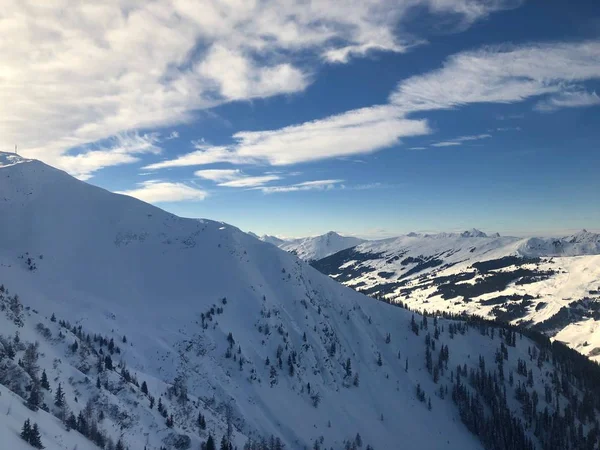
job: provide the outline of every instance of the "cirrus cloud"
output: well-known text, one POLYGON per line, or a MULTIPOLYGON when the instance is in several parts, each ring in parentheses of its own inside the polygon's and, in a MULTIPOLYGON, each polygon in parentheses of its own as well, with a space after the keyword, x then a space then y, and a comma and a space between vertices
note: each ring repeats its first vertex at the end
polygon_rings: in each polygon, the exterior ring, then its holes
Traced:
MULTIPOLYGON (((466 26, 496 11, 519 5, 515 0, 342 0, 334 2, 289 2, 285 0, 268 0, 257 2, 213 0, 142 0, 82 2, 74 0, 48 2, 9 1, 0 11, 0 53, 2 57, 0 76, 0 145, 11 148, 16 142, 25 156, 38 158, 87 179, 103 166, 137 162, 139 152, 120 152, 111 148, 78 153, 74 156, 68 152, 123 133, 190 122, 194 119, 194 112, 235 100, 246 100, 300 92, 311 82, 316 67, 323 62, 342 62, 375 51, 403 52, 424 39, 407 32, 405 24, 416 7, 447 20, 448 14, 466 26)), ((251 140, 260 136, 245 136, 251 140)))
POLYGON ((178 182, 170 182, 158 180, 149 180, 138 184, 137 188, 131 190, 119 191, 117 193, 130 196, 149 203, 162 203, 171 202, 194 201, 202 201, 209 195, 206 191, 178 182))

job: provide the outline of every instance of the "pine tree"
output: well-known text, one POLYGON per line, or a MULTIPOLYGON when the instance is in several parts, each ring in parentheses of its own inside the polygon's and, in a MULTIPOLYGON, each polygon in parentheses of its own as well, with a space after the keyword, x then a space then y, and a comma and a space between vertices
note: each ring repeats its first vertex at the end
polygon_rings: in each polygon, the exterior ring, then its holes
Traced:
POLYGON ((116 450, 125 450, 125 447, 121 439, 120 438, 117 442, 115 449, 116 450))
POLYGON ((30 420, 26 419, 23 425, 21 432, 20 437, 27 442, 29 442, 31 438, 31 432, 32 432, 30 420))
POLYGON ((50 320, 52 321, 50 322, 56 322, 56 318, 54 313, 53 313, 50 320))
POLYGON ((70 429, 77 429, 77 421, 76 417, 72 411, 66 422, 67 428, 70 429))
POLYGON ((41 437, 37 423, 34 423, 31 430, 31 436, 29 442, 32 446, 38 449, 43 449, 44 447, 41 441, 41 437))
POLYGON ((148 389, 147 384, 144 380, 141 386, 141 389, 142 393, 146 394, 147 396, 148 394, 148 389))
POLYGON ((31 389, 26 405, 29 409, 33 411, 37 411, 39 406, 40 400, 40 393, 38 385, 35 382, 31 389))
POLYGON ((382 362, 381 353, 378 353, 377 365, 380 366, 382 366, 382 362))
POLYGON ((43 370, 40 383, 41 387, 46 390, 50 390, 50 387, 46 372, 43 370))
POLYGON ((61 383, 59 383, 58 386, 57 390, 55 394, 54 403, 56 407, 60 408, 64 406, 64 393, 62 389, 61 383))
POLYGON ((222 438, 221 443, 220 450, 232 450, 232 446, 231 445, 227 439, 228 438, 224 435, 222 438))
POLYGON ((216 450, 215 441, 214 443, 214 439, 210 433, 206 443, 206 450, 216 450))
POLYGON ((101 384, 100 379, 101 378, 97 377, 96 386, 97 389, 101 389, 101 384))

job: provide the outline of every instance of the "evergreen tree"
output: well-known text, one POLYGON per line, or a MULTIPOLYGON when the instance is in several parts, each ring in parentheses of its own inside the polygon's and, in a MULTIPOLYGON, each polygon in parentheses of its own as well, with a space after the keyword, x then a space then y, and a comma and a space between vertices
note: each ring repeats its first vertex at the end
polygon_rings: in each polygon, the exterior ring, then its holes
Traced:
POLYGON ((66 422, 67 428, 70 429, 77 429, 77 421, 76 417, 72 411, 66 422))
POLYGON ((221 443, 220 450, 232 450, 232 446, 225 435, 224 435, 221 441, 221 443))
POLYGON ((29 442, 32 446, 38 449, 43 449, 44 447, 41 441, 41 437, 37 423, 34 423, 31 430, 31 436, 29 442))
POLYGON ((210 433, 206 443, 206 450, 216 450, 214 439, 210 433))
POLYGON ((116 450, 125 450, 125 447, 121 439, 120 438, 117 442, 115 449, 116 450))
POLYGON ((148 389, 147 384, 144 380, 141 386, 141 389, 142 393, 146 394, 147 396, 148 394, 148 389))
POLYGON ((101 378, 97 377, 96 386, 97 389, 101 389, 101 384, 100 379, 101 378))
POLYGON ((29 409, 33 411, 37 411, 40 403, 40 392, 37 383, 34 383, 32 387, 26 404, 29 409))
POLYGON ((46 390, 50 390, 50 387, 46 372, 43 370, 40 383, 41 387, 46 390))
POLYGON ((63 392, 61 383, 59 383, 58 386, 57 390, 55 394, 54 402, 55 406, 59 408, 63 407, 65 402, 64 397, 64 392, 63 392))
POLYGON ((27 442, 29 442, 31 438, 31 432, 32 432, 30 420, 26 419, 23 425, 21 432, 20 437, 27 442))

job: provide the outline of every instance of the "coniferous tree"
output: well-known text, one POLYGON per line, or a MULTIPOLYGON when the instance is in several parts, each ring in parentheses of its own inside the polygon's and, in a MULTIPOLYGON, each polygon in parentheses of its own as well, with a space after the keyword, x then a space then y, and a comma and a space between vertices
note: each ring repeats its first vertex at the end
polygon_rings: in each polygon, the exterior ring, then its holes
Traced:
POLYGON ((209 436, 206 442, 206 450, 216 450, 216 448, 213 436, 210 433, 209 436))
POLYGON ((148 395, 148 390, 147 383, 144 381, 143 381, 141 386, 141 390, 144 394, 148 395))
POLYGON ((32 446, 38 449, 43 449, 44 447, 41 441, 41 437, 37 423, 34 423, 31 430, 31 436, 29 442, 32 446))
POLYGON ((232 450, 232 446, 228 440, 226 435, 225 434, 222 438, 221 443, 220 450, 232 450))
POLYGON ((31 428, 31 423, 29 419, 26 419, 23 425, 21 432, 20 437, 27 442, 29 442, 31 437, 31 433, 32 429, 31 428))
POLYGON ((50 387, 46 372, 43 370, 40 382, 41 387, 46 390, 50 390, 50 387))
POLYGON ((66 422, 67 428, 70 429, 77 429, 77 419, 73 412, 71 412, 66 422))
POLYGON ((54 403, 56 407, 61 408, 63 407, 65 402, 64 398, 64 394, 61 383, 59 383, 58 386, 57 390, 55 394, 54 403))
POLYGON ((32 387, 26 404, 29 409, 33 411, 37 411, 40 403, 40 392, 37 383, 34 383, 32 387))

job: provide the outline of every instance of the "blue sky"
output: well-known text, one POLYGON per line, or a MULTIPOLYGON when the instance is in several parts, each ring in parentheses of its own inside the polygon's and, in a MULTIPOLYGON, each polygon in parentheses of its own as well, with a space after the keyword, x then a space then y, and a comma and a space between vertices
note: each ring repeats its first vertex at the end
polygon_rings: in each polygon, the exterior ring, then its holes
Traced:
POLYGON ((10 148, 17 142, 23 155, 39 158, 93 184, 137 197, 180 215, 227 221, 245 230, 285 236, 313 235, 333 230, 375 239, 412 231, 451 231, 475 227, 505 234, 562 234, 583 228, 600 230, 600 151, 600 5, 595 1, 429 0, 300 3, 211 1, 178 3, 158 0, 131 5, 105 4, 72 7, 12 5, 0 25, 1 34, 16 37, 0 43, 0 51, 6 58, 4 73, 0 73, 0 98, 5 98, 0 125, 0 145, 10 148))

